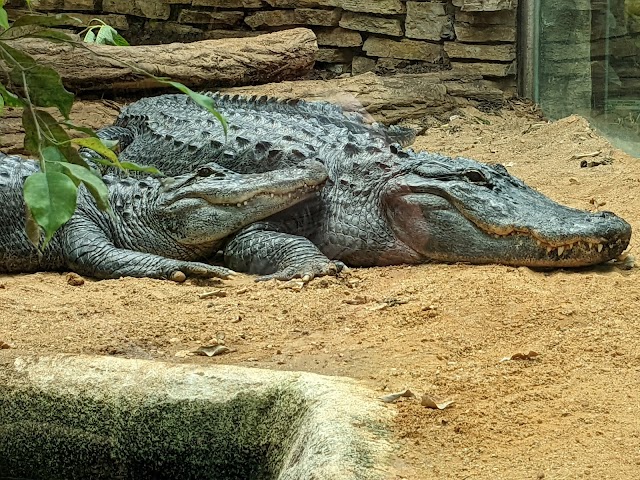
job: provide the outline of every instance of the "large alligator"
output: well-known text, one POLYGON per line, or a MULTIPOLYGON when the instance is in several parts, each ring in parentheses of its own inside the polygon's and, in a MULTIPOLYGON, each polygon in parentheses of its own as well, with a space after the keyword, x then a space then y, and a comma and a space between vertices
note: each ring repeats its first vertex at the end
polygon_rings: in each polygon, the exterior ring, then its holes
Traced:
POLYGON ((311 277, 338 271, 344 263, 354 266, 379 266, 404 263, 445 262, 493 263, 539 267, 578 267, 604 262, 620 255, 630 242, 631 226, 611 212, 592 213, 562 206, 510 175, 503 165, 488 165, 464 158, 452 158, 430 153, 417 153, 393 143, 397 134, 379 125, 369 125, 358 114, 346 114, 338 107, 323 103, 282 101, 211 94, 230 128, 226 138, 220 123, 184 95, 166 95, 143 99, 124 108, 114 125, 99 132, 102 137, 121 141, 122 159, 151 164, 170 174, 183 173, 211 160, 239 172, 262 172, 295 164, 305 158, 319 158, 328 168, 329 180, 317 196, 262 222, 254 223, 233 237, 224 252, 229 266, 237 270, 263 274, 265 278, 311 277))
POLYGON ((0 154, 0 272, 26 272, 68 269, 97 278, 116 278, 124 276, 180 279, 184 275, 227 278, 233 271, 201 262, 222 248, 227 237, 243 227, 306 199, 321 187, 327 177, 325 168, 319 162, 311 161, 296 167, 260 174, 237 174, 212 163, 199 166, 191 173, 162 179, 146 178, 142 179, 103 177, 108 186, 112 214, 99 210, 88 191, 81 186, 76 213, 56 234, 42 253, 28 240, 25 228, 25 209, 22 187, 27 176, 39 169, 37 162, 0 154))

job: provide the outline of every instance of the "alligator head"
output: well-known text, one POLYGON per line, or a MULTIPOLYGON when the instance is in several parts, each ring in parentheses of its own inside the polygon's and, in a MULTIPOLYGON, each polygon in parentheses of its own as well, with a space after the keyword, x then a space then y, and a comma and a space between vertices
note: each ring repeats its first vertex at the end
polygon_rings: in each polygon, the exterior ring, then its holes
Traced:
POLYGON ((414 252, 419 261, 431 260, 448 262, 491 263, 537 267, 577 267, 601 263, 618 256, 627 248, 632 230, 629 224, 609 211, 593 213, 563 206, 536 191, 508 173, 504 166, 483 164, 464 158, 453 159, 431 154, 410 154, 414 159, 406 164, 411 165, 390 178, 384 197, 388 222, 396 237, 414 252))
POLYGON ((318 161, 307 161, 295 167, 258 174, 238 174, 213 163, 201 166, 193 173, 164 179, 155 199, 153 209, 148 213, 151 222, 163 226, 165 232, 182 245, 198 246, 215 243, 250 223, 260 220, 309 198, 322 187, 327 177, 326 168, 318 161))

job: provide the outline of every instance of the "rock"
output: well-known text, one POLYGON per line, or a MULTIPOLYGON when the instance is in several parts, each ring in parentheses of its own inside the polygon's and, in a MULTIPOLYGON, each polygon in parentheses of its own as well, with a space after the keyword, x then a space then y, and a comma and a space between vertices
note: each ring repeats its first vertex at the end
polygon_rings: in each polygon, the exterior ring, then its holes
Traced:
POLYGON ((319 6, 323 6, 338 7, 341 1, 342 0, 265 0, 269 5, 275 8, 314 8, 319 6))
POLYGON ((299 8, 295 10, 295 23, 301 25, 338 26, 342 13, 339 9, 333 10, 327 10, 311 9, 299 8))
POLYGON ((501 10, 503 11, 489 12, 456 12, 455 17, 456 22, 466 23, 473 25, 507 25, 516 27, 516 10, 501 10))
POLYGON ((443 38, 449 38, 449 32, 451 23, 451 19, 445 10, 445 4, 409 1, 407 4, 407 13, 405 27, 407 37, 417 39, 440 41, 443 38))
POLYGON ((105 15, 87 14, 78 13, 74 12, 72 16, 81 20, 85 25, 94 19, 100 20, 114 28, 119 31, 127 31, 129 28, 129 24, 126 15, 109 14, 105 15))
POLYGON ((347 63, 351 62, 354 55, 352 50, 348 49, 332 48, 319 48, 316 54, 316 62, 335 63, 347 63))
POLYGON ((501 25, 489 26, 484 25, 472 26, 468 24, 456 23, 454 28, 457 40, 461 42, 472 43, 510 42, 515 42, 517 37, 517 31, 515 26, 506 26, 501 25))
POLYGON ((442 58, 442 46, 439 44, 435 44, 408 39, 396 40, 372 36, 367 39, 364 44, 363 49, 369 56, 380 57, 388 57, 400 59, 419 60, 434 62, 442 58))
POLYGON ((94 0, 34 0, 33 5, 34 10, 44 11, 43 12, 55 10, 76 11, 92 11, 96 9, 95 7, 94 0))
POLYGON ((265 33, 260 31, 231 30, 217 29, 207 30, 203 32, 203 39, 225 39, 238 38, 255 37, 265 33))
POLYGON ((445 42, 444 49, 448 56, 453 59, 456 58, 471 59, 493 61, 511 61, 516 59, 516 50, 515 45, 479 45, 465 44, 457 42, 445 42))
POLYGON ((355 56, 352 61, 352 74, 355 75, 360 75, 360 74, 374 71, 376 68, 376 61, 370 58, 362 56, 355 56))
MULTIPOLYGON (((75 22, 76 21, 63 22, 58 25, 68 27, 77 27, 80 25, 87 25, 94 19, 101 20, 119 31, 125 31, 129 29, 129 24, 125 15, 109 14, 103 15, 91 13, 86 13, 72 12, 74 13, 68 16, 79 19, 81 23, 75 22)), ((30 11, 22 9, 12 9, 6 8, 10 20, 15 20, 20 16, 31 13, 30 11)))
POLYGON ((139 37, 140 43, 149 44, 154 44, 180 42, 184 43, 203 40, 205 39, 205 31, 201 28, 197 28, 191 25, 181 24, 177 22, 168 21, 148 20, 144 25, 139 37))
POLYGON ((488 11, 511 10, 515 10, 517 7, 517 0, 453 0, 453 5, 461 8, 462 11, 488 11))
POLYGON ((104 0, 102 4, 102 11, 110 13, 114 13, 144 17, 150 19, 157 19, 168 20, 170 16, 170 5, 164 2, 140 0, 104 0))
POLYGON ((347 11, 351 11, 369 13, 384 15, 404 14, 406 12, 406 8, 404 2, 400 0, 340 0, 340 7, 347 11))
POLYGON ((362 35, 358 32, 351 30, 344 29, 340 27, 335 28, 319 29, 315 30, 318 44, 324 46, 347 47, 357 47, 361 46, 363 42, 362 35))
POLYGON ((295 24, 295 11, 291 10, 275 10, 271 11, 260 11, 247 16, 244 21, 249 26, 253 29, 265 27, 271 27, 293 25, 295 24))
MULTIPOLYGON (((219 8, 234 9, 238 8, 253 9, 261 8, 265 5, 262 0, 192 0, 191 4, 194 6, 206 6, 219 8)), ((186 3, 181 1, 178 3, 186 3)))
MULTIPOLYGON (((0 429, 3 433, 0 443, 0 471, 6 477, 37 478, 44 472, 55 472, 61 478, 96 478, 99 471, 101 478, 135 478, 140 472, 165 478, 222 478, 221 472, 233 472, 233 478, 258 478, 256 472, 269 472, 269 478, 350 480, 380 478, 380 472, 390 472, 397 461, 391 442, 391 424, 396 411, 376 399, 377 394, 355 380, 297 372, 283 372, 223 365, 203 366, 108 357, 70 356, 20 356, 13 350, 1 349, 0 354, 0 429)), ((415 472, 408 472, 409 477, 416 478, 415 472)))
POLYGON ((474 75, 480 75, 488 77, 504 77, 516 74, 516 61, 509 63, 480 63, 452 62, 451 65, 452 66, 451 73, 455 75, 465 76, 474 75))
MULTIPOLYGON (((379 76, 372 73, 366 73, 361 75, 331 80, 317 80, 285 82, 260 86, 251 86, 222 90, 230 94, 255 95, 267 94, 282 98, 301 98, 309 100, 324 100, 338 104, 349 111, 358 111, 377 121, 392 124, 407 118, 420 118, 426 115, 449 111, 453 108, 454 100, 449 94, 440 74, 400 74, 392 76, 379 76)), ((462 93, 469 82, 457 81, 453 88, 462 93)))
POLYGON ((340 26, 347 29, 363 31, 367 32, 384 34, 392 36, 403 36, 402 20, 392 18, 387 18, 350 12, 344 12, 339 23, 340 26))
POLYGON ((215 25, 220 26, 232 26, 240 24, 244 17, 244 12, 240 11, 221 11, 217 12, 211 11, 201 11, 184 9, 179 12, 178 23, 215 25))
POLYGON ((85 281, 83 277, 73 272, 71 272, 66 275, 66 281, 68 285, 73 286, 80 286, 84 285, 85 281))
POLYGON ((489 102, 497 104, 503 102, 506 98, 516 93, 514 92, 507 92, 500 87, 499 83, 488 80, 466 80, 452 78, 443 82, 446 88, 447 93, 453 97, 458 97, 459 99, 472 100, 483 102, 489 102))
POLYGON ((402 68, 406 66, 408 61, 400 59, 385 57, 381 57, 377 59, 376 64, 375 73, 383 75, 392 75, 402 68))

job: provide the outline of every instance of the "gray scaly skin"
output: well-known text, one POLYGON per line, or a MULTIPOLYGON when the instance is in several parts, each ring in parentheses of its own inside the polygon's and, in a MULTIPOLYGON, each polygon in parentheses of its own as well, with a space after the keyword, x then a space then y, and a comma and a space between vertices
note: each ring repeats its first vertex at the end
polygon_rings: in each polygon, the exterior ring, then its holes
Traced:
POLYGON ((180 279, 179 271, 188 276, 225 278, 234 272, 225 268, 201 263, 224 247, 227 236, 250 224, 308 198, 326 181, 326 171, 320 163, 312 162, 296 167, 260 174, 237 174, 214 164, 205 164, 195 169, 194 173, 161 179, 148 178, 142 179, 103 177, 108 187, 112 215, 99 210, 88 192, 81 186, 76 213, 55 235, 41 255, 28 239, 25 230, 25 209, 22 187, 27 176, 39 169, 37 162, 14 156, 8 157, 0 154, 0 202, 3 207, 0 211, 0 272, 31 272, 45 270, 71 270, 84 275, 100 278, 116 278, 124 276, 180 279))
POLYGON ((601 263, 616 257, 629 245, 631 225, 609 212, 592 213, 561 206, 509 174, 503 166, 482 164, 466 158, 452 158, 430 153, 417 153, 393 144, 392 134, 378 125, 367 125, 358 115, 344 115, 339 108, 322 103, 282 102, 270 99, 233 97, 212 94, 217 108, 230 124, 226 141, 219 122, 183 95, 166 95, 143 99, 123 109, 114 126, 100 132, 101 137, 121 140, 123 160, 152 164, 171 174, 189 171, 204 162, 215 161, 238 172, 260 172, 288 166, 308 157, 322 160, 330 174, 328 182, 317 196, 263 221, 251 225, 233 237, 225 250, 228 265, 236 270, 260 273, 267 278, 311 277, 339 271, 343 262, 353 266, 379 266, 405 263, 444 262, 494 263, 538 267, 577 267, 601 263))

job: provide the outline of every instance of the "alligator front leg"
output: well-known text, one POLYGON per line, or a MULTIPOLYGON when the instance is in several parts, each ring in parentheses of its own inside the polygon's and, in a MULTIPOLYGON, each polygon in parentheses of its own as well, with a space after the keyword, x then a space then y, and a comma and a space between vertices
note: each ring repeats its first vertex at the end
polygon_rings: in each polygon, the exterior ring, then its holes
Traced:
POLYGON ((227 278, 235 273, 226 268, 203 263, 177 260, 157 255, 120 248, 116 247, 107 237, 101 229, 87 220, 73 218, 64 227, 62 245, 68 266, 77 273, 89 276, 106 279, 126 276, 143 278, 143 277, 181 281, 187 276, 210 278, 214 277, 227 278))
POLYGON ((304 281, 309 281, 315 277, 329 275, 337 275, 345 266, 342 262, 330 260, 307 238, 266 229, 253 225, 235 235, 227 245, 224 252, 226 265, 234 270, 263 275, 255 280, 262 281, 273 279, 284 280, 300 278, 304 281))

